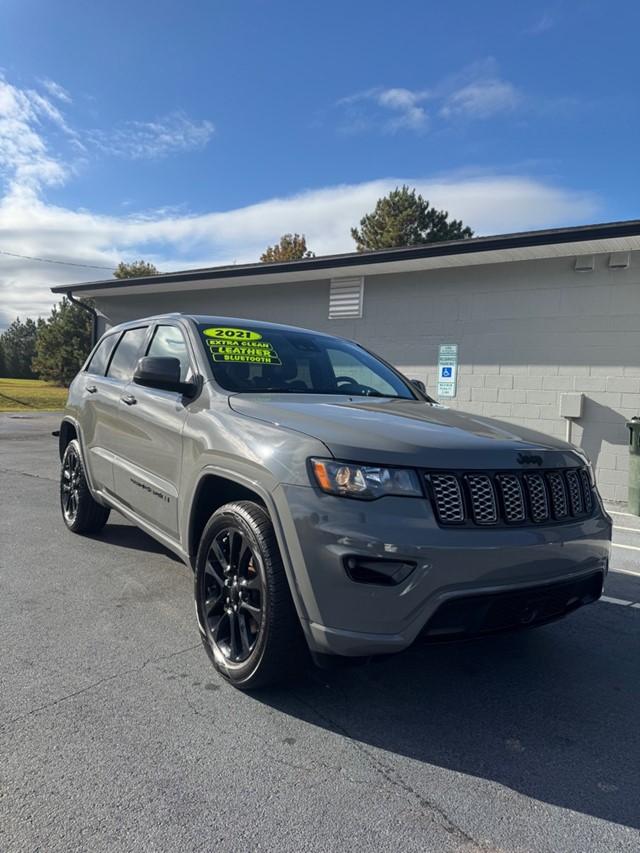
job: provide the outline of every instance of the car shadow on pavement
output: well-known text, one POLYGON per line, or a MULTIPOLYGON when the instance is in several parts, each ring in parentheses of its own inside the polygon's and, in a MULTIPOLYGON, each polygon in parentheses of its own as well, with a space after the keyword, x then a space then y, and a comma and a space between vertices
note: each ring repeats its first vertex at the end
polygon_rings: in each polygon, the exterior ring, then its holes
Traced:
POLYGON ((162 555, 181 565, 185 564, 172 552, 154 539, 135 526, 124 522, 109 522, 100 532, 94 535, 86 535, 86 538, 94 539, 98 542, 131 550, 162 555))
MULTIPOLYGON (((631 827, 640 827, 640 735, 640 614, 601 603, 555 625, 520 634, 446 646, 417 647, 384 663, 336 671, 311 670, 293 689, 252 694, 258 700, 278 710, 352 740, 378 766, 388 764, 394 776, 393 755, 372 751, 370 747, 470 776, 492 781, 537 800, 631 827)), ((487 788, 487 809, 494 797, 499 808, 500 796, 494 788, 487 788)))

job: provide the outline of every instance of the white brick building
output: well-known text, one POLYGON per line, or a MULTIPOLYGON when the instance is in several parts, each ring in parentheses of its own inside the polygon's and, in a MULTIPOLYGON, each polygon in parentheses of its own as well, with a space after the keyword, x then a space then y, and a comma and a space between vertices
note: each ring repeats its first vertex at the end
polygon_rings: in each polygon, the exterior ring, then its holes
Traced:
POLYGON ((459 366, 456 398, 442 400, 449 405, 565 437, 568 423, 560 414, 561 394, 583 394, 582 412, 573 425, 572 441, 584 447, 595 464, 601 492, 609 500, 626 501, 628 474, 628 432, 624 421, 640 412, 640 220, 628 222, 490 237, 363 254, 353 254, 266 265, 260 264, 189 271, 128 280, 85 283, 53 288, 54 292, 94 297, 102 326, 157 313, 177 311, 255 318, 304 326, 352 338, 383 356, 412 377, 424 380, 432 396, 436 392, 438 345, 458 344, 459 366))

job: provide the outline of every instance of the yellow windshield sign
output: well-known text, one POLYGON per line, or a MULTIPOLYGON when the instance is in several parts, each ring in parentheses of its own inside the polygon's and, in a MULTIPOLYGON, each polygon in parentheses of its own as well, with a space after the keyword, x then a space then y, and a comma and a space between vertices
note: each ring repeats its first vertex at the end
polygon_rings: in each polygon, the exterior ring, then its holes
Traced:
POLYGON ((205 342, 211 355, 212 360, 217 363, 226 362, 252 364, 281 365, 282 363, 272 345, 262 339, 262 335, 250 330, 226 327, 203 329, 203 333, 206 337, 205 342))
POLYGON ((219 338, 228 341, 257 341, 262 339, 261 335, 254 331, 244 329, 223 327, 204 329, 204 336, 215 338, 219 338))

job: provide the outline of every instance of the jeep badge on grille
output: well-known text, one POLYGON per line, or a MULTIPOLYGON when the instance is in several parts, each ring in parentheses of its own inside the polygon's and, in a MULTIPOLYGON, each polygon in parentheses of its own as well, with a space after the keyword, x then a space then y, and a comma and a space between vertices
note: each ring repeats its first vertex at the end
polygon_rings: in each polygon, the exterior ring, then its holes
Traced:
POLYGON ((543 464, 543 460, 541 456, 537 455, 527 454, 523 453, 519 453, 517 458, 517 462, 521 464, 535 464, 540 466, 543 464))

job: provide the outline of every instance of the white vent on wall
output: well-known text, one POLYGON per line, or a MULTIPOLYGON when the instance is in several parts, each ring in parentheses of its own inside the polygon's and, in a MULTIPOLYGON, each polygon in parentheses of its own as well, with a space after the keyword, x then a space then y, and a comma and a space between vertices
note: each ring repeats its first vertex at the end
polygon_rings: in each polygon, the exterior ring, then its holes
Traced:
POLYGON ((362 318, 364 277, 353 277, 352 278, 332 279, 330 285, 329 319, 362 318))
POLYGON ((630 252, 617 252, 611 254, 609 258, 609 263, 608 265, 610 269, 625 269, 629 268, 630 252))
POLYGON ((575 271, 579 272, 583 272, 592 271, 594 268, 594 264, 595 260, 594 255, 584 255, 576 257, 575 266, 575 271))

